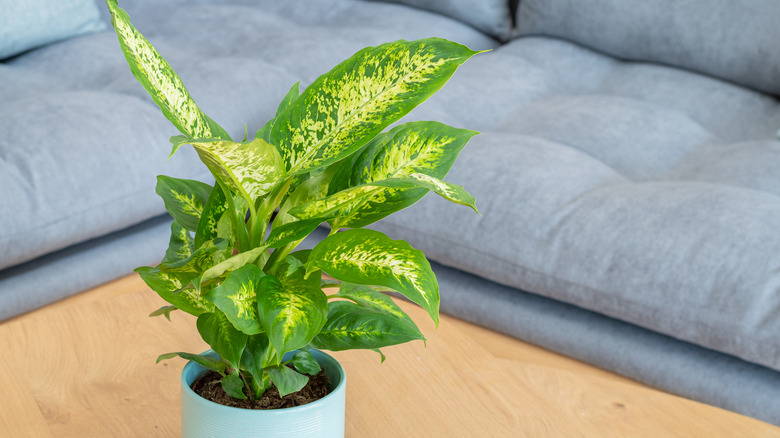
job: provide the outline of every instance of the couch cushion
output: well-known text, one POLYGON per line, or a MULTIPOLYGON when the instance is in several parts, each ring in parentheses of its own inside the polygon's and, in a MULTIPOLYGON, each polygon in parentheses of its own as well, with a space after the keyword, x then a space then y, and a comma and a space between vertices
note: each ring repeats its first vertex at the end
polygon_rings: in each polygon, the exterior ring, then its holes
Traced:
POLYGON ((0 56, 0 60, 27 50, 61 40, 103 30, 107 27, 101 19, 94 0, 0 0, 0 56))
MULTIPOLYGON (((164 207, 154 191, 157 174, 208 180, 208 172, 189 147, 182 150, 168 162, 169 137, 177 133, 132 76, 112 30, 43 47, 0 64, 0 191, 0 270, 54 251, 129 227, 164 213, 164 207)), ((495 46, 495 41, 456 20, 394 5, 346 0, 299 0, 292 2, 245 0, 164 1, 127 2, 135 24, 152 41, 175 68, 202 109, 237 138, 256 131, 274 114, 277 105, 292 84, 300 80, 304 86, 365 45, 376 45, 390 40, 422 38, 433 34, 459 41, 479 50, 495 46)))
POLYGON ((670 0, 650 1, 594 0, 585 2, 578 0, 522 0, 517 13, 518 35, 545 35, 559 37, 629 60, 657 62, 694 70, 768 92, 780 95, 780 53, 777 49, 780 38, 780 2, 773 0, 705 0, 683 1, 670 0))
POLYGON ((502 41, 508 40, 512 29, 512 19, 510 11, 510 2, 506 0, 373 0, 399 3, 453 17, 478 29, 502 41))
POLYGON ((434 260, 498 282, 569 303, 780 370, 780 234, 776 229, 780 206, 780 143, 775 136, 780 119, 780 106, 775 98, 705 76, 653 64, 622 62, 562 40, 528 36, 468 61, 435 98, 416 110, 409 119, 440 119, 454 125, 482 131, 464 150, 446 180, 463 185, 476 197, 482 217, 433 195, 374 226, 395 238, 404 238, 434 260))

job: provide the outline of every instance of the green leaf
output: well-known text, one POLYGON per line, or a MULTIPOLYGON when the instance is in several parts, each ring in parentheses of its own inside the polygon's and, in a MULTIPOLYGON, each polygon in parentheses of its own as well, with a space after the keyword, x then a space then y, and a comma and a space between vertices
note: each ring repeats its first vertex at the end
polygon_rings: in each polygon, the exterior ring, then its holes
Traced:
POLYGON ((198 294, 196 290, 186 287, 197 274, 191 273, 162 272, 160 266, 155 267, 140 267, 135 269, 145 283, 163 299, 183 311, 196 316, 213 310, 213 305, 198 294))
POLYGON ((264 277, 259 281, 257 301, 261 323, 269 337, 271 344, 280 354, 303 347, 310 342, 325 322, 328 309, 327 298, 319 286, 319 278, 306 279, 293 277, 286 277, 281 280, 274 276, 269 275, 264 277))
POLYGON ((321 368, 319 364, 309 351, 302 350, 295 353, 290 363, 299 372, 303 374, 315 375, 321 371, 321 368))
POLYGON ((380 355, 380 364, 383 363, 386 359, 386 357, 380 349, 376 348, 375 349, 371 349, 380 355))
POLYGON ((162 175, 157 176, 156 193, 163 199, 166 209, 173 218, 189 231, 195 232, 197 230, 199 221, 204 207, 210 195, 212 187, 199 181, 174 178, 162 175))
POLYGON ((221 385, 226 394, 233 398, 240 399, 245 399, 246 397, 243 392, 244 384, 242 380, 238 375, 234 374, 228 374, 221 379, 221 385))
POLYGON ((275 148, 260 138, 247 143, 238 143, 230 141, 195 140, 190 141, 203 161, 217 180, 224 184, 251 204, 258 198, 269 193, 285 176, 284 164, 281 157, 275 148))
POLYGON ((169 321, 170 321, 170 313, 173 311, 178 310, 178 308, 174 306, 164 306, 149 314, 150 317, 161 316, 161 315, 166 317, 165 318, 169 321))
POLYGON ((256 378, 262 378, 263 369, 269 366, 278 365, 281 359, 270 344, 267 334, 263 333, 255 335, 249 336, 248 340, 241 359, 241 368, 248 370, 256 378))
POLYGON ((179 77, 165 60, 142 34, 132 25, 129 17, 125 11, 118 7, 116 0, 107 0, 108 8, 112 16, 112 23, 115 29, 122 50, 133 74, 160 108, 165 116, 181 132, 191 138, 217 138, 230 140, 228 133, 200 110, 193 100, 179 77))
MULTIPOLYGON (((440 180, 444 178, 451 168, 461 150, 477 132, 455 128, 436 122, 424 122, 405 123, 377 136, 359 153, 349 159, 338 171, 331 180, 328 193, 332 195, 347 188, 360 186, 370 183, 389 179, 402 178, 412 174, 423 174, 440 180)), ((423 198, 431 186, 415 185, 408 185, 406 189, 396 189, 390 188, 376 191, 369 197, 363 198, 360 203, 351 207, 348 217, 338 220, 334 227, 360 228, 413 204, 423 198)), ((472 198, 468 194, 464 199, 472 198)))
POLYGON ((333 277, 346 282, 368 285, 378 285, 387 287, 399 292, 425 309, 438 326, 439 293, 437 281, 429 263, 422 252, 413 248, 407 242, 392 240, 380 232, 366 229, 351 229, 328 237, 316 245, 309 257, 307 271, 321 269, 333 277))
POLYGON ((347 301, 337 301, 329 303, 328 321, 311 343, 314 348, 336 351, 355 349, 375 349, 407 342, 414 340, 424 340, 423 336, 415 325, 384 311, 371 308, 347 301))
POLYGON ((475 212, 479 213, 475 204, 475 198, 465 190, 462 186, 449 183, 428 175, 420 173, 413 173, 404 177, 387 179, 370 183, 370 185, 399 189, 418 188, 424 188, 432 190, 439 195, 448 200, 455 203, 471 207, 475 212))
POLYGON ((204 272, 200 279, 200 284, 202 285, 206 284, 215 279, 217 279, 227 272, 234 271, 247 265, 253 263, 268 249, 264 246, 262 247, 257 247, 245 252, 237 254, 213 266, 204 272))
POLYGON ((195 247, 199 248, 206 242, 214 239, 218 237, 218 226, 219 220, 228 207, 228 203, 222 190, 215 184, 211 191, 208 199, 202 211, 195 235, 195 247))
POLYGON ((265 245, 271 248, 279 248, 291 243, 301 240, 313 232, 319 225, 327 220, 327 218, 317 218, 313 219, 290 222, 273 228, 273 229, 266 241, 265 245))
POLYGON ((171 225, 171 236, 169 242, 169 246, 161 263, 174 263, 191 257, 194 251, 194 242, 192 237, 189 232, 176 220, 174 220, 171 225))
POLYGON ((316 80, 285 110, 277 116, 270 134, 271 143, 279 148, 289 173, 303 173, 336 162, 356 151, 386 127, 398 120, 441 88, 458 66, 477 53, 459 44, 436 38, 409 42, 402 40, 363 49, 316 80))
POLYGON ((257 311, 257 302, 256 295, 258 282, 265 274, 254 264, 247 264, 229 274, 222 284, 202 294, 223 312, 225 316, 235 328, 248 335, 254 335, 263 332, 263 328, 260 323, 257 311))
POLYGON ((227 245, 225 241, 217 239, 206 243, 202 246, 194 251, 190 257, 173 262, 169 262, 163 263, 158 266, 159 270, 164 273, 173 273, 178 275, 183 280, 187 279, 184 285, 202 273, 209 268, 222 260, 227 250, 227 245))
POLYGON ((198 331, 205 342, 223 359, 227 361, 235 368, 240 362, 247 340, 248 336, 235 328, 221 311, 217 310, 212 313, 204 313, 199 316, 196 323, 198 331))
POLYGON ((284 365, 278 365, 280 366, 270 367, 265 370, 271 375, 271 379, 277 388, 281 398, 291 393, 300 391, 308 383, 309 378, 284 365))
POLYGON ((208 356, 182 352, 171 353, 163 354, 158 357, 156 362, 158 363, 162 361, 176 357, 180 357, 186 360, 192 361, 202 366, 207 369, 223 374, 228 365, 222 361, 208 356))
POLYGON ((346 298, 363 306, 390 314, 408 322, 413 323, 413 321, 389 296, 377 291, 371 286, 353 284, 351 283, 342 283, 339 292, 332 297, 346 298))

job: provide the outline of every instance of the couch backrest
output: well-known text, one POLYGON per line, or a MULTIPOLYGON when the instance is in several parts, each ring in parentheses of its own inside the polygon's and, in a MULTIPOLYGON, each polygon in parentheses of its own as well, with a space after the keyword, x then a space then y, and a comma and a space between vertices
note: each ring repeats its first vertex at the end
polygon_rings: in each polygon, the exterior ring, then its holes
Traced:
POLYGON ((604 52, 622 59, 663 63, 703 73, 780 96, 780 0, 521 0, 516 16, 517 36, 532 35, 544 35, 558 37, 604 52))
POLYGON ((512 33, 512 15, 509 5, 518 0, 374 0, 403 4, 431 11, 457 19, 501 41, 507 41, 512 33))

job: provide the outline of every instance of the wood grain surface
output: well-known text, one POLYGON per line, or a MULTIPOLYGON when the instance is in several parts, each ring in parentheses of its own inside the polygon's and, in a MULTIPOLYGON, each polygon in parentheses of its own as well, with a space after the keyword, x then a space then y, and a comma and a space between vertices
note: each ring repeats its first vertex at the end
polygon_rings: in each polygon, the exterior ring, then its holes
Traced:
MULTIPOLYGON (((387 359, 381 365, 377 353, 360 351, 334 353, 347 372, 347 401, 346 436, 355 437, 780 437, 780 428, 729 412, 662 392, 476 326, 445 316, 436 330, 423 310, 402 301, 400 305, 418 321, 428 340, 384 349, 387 359)), ((146 316, 164 304, 135 274, 34 312, 0 324, 0 389, 0 437, 175 437, 180 435, 179 377, 185 361, 176 359, 155 365, 157 354, 175 351, 199 352, 207 348, 196 333, 194 317, 174 311, 171 321, 146 316)))

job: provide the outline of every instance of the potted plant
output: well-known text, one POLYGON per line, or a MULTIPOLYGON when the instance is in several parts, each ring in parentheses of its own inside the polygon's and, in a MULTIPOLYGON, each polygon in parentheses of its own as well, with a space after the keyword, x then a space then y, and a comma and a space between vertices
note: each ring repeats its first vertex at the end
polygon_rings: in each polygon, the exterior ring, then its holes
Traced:
POLYGON ((304 436, 295 422, 303 421, 314 437, 344 435, 344 375, 339 363, 319 350, 375 349, 424 338, 415 324, 381 289, 396 291, 424 308, 438 325, 439 294, 436 279, 423 253, 407 244, 363 227, 417 202, 430 190, 447 199, 476 209, 474 198, 461 187, 443 181, 459 152, 476 132, 433 122, 411 122, 383 131, 437 91, 463 62, 478 52, 445 40, 397 41, 363 49, 299 92, 298 84, 293 85, 270 120, 250 139, 234 142, 226 131, 199 109, 172 68, 132 24, 115 0, 106 0, 119 41, 131 70, 165 115, 182 134, 171 138, 174 154, 181 145, 192 145, 215 178, 214 185, 159 175, 156 189, 173 219, 169 246, 159 266, 135 269, 148 286, 170 304, 151 314, 167 316, 177 309, 196 316, 198 333, 213 350, 202 354, 179 352, 160 355, 158 361, 177 356, 190 360, 183 373, 183 427, 185 435, 247 436, 252 431, 272 437, 273 421, 281 421, 282 436, 304 436), (207 401, 192 393, 190 385, 208 370, 214 373, 218 387, 232 400, 255 402, 273 391, 276 398, 298 393, 324 368, 331 381, 330 395, 298 408, 262 411, 233 408, 207 401), (296 250, 302 239, 326 222, 331 233, 311 250, 296 250), (338 287, 338 292, 325 294, 325 287, 338 287), (331 406, 319 413, 310 406, 331 406))

